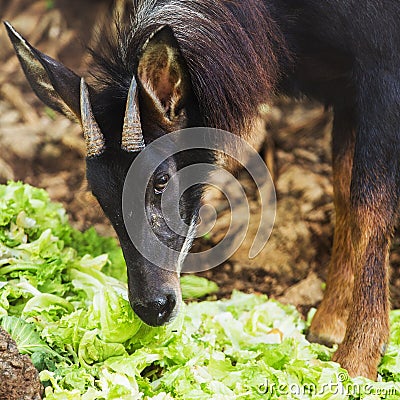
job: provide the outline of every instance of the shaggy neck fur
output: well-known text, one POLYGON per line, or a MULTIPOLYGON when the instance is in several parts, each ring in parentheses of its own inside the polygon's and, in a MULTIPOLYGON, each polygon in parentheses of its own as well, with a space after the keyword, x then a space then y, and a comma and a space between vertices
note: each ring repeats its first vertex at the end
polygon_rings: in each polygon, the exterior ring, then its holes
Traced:
POLYGON ((117 33, 109 33, 99 39, 99 48, 93 53, 94 61, 92 72, 98 92, 102 92, 102 109, 98 110, 100 114, 108 112, 104 102, 121 102, 125 99, 132 76, 137 71, 138 57, 146 41, 153 32, 164 25, 171 27, 178 42, 183 56, 186 61, 194 93, 200 110, 202 123, 207 126, 219 128, 238 134, 243 134, 246 126, 256 113, 258 104, 266 101, 273 92, 279 77, 279 70, 282 63, 286 63, 289 58, 283 37, 276 23, 272 18, 264 2, 259 0, 234 1, 202 0, 197 1, 185 0, 150 0, 144 1, 134 0, 130 17, 117 23, 117 33))

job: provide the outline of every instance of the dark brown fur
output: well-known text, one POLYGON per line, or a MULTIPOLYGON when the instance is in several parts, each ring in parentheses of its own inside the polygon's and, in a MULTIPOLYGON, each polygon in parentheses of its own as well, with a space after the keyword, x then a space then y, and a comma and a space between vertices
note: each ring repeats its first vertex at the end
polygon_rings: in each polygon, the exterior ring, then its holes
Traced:
POLYGON ((160 2, 135 0, 132 22, 126 25, 119 26, 117 35, 106 34, 100 39, 101 46, 94 54, 95 63, 91 72, 95 78, 95 85, 100 88, 106 86, 125 93, 132 74, 136 72, 141 49, 151 34, 162 26, 167 25, 171 27, 178 42, 183 56, 186 61, 195 96, 199 105, 203 124, 239 134, 249 133, 248 124, 257 113, 258 105, 267 100, 273 94, 280 75, 279 64, 288 62, 290 58, 282 34, 274 20, 269 16, 269 11, 262 0, 251 0, 245 7, 241 7, 234 2, 227 1, 204 0, 199 2, 187 1, 176 1, 160 2), (250 73, 252 78, 248 79, 250 73))

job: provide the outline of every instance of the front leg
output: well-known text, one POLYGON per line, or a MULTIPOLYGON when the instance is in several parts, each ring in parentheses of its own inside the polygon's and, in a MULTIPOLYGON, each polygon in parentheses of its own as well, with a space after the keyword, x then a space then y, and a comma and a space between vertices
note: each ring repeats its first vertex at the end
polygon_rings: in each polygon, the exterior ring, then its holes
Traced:
MULTIPOLYGON (((377 373, 377 366, 383 353, 389 338, 389 320, 388 265, 388 256, 394 211, 386 213, 390 198, 370 205, 354 205, 352 212, 352 228, 356 261, 356 268, 353 293, 353 302, 348 319, 348 323, 345 337, 334 356, 333 360, 339 362, 342 367, 346 368, 351 376, 365 376, 371 379, 376 379, 377 373), (381 214, 386 214, 383 218, 381 214)), ((386 187, 381 187, 381 192, 387 191, 386 187)))
POLYGON ((388 258, 391 237, 397 217, 400 197, 400 98, 400 78, 385 71, 375 71, 369 76, 363 74, 359 80, 359 97, 357 101, 357 130, 350 191, 351 201, 350 211, 351 237, 355 256, 353 302, 350 311, 345 338, 334 355, 334 359, 347 369, 351 376, 361 375, 376 380, 378 364, 389 338, 389 315, 388 258))
POLYGON ((340 108, 335 108, 334 121, 332 134, 333 178, 334 200, 336 219, 332 253, 326 284, 326 290, 322 301, 313 319, 308 336, 308 340, 324 344, 329 346, 341 343, 345 335, 348 317, 352 300, 354 273, 353 267, 354 263, 354 253, 351 238, 350 215, 350 185, 353 161, 355 136, 353 120, 353 113, 349 110, 344 110, 340 108))

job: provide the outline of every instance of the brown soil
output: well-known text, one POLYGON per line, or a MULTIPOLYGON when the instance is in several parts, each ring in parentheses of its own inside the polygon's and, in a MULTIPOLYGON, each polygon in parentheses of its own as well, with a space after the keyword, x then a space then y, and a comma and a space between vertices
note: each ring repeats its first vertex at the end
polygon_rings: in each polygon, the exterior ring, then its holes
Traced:
POLYGON ((36 368, 33 365, 29 356, 19 354, 17 346, 8 333, 0 327, 0 399, 9 400, 40 400, 43 391, 36 368))

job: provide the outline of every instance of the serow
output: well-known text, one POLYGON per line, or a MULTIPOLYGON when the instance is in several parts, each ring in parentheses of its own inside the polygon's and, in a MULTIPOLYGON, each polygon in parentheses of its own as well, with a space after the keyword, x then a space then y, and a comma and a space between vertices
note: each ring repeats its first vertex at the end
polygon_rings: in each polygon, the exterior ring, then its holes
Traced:
MULTIPOLYGON (((399 209, 400 178, 400 3, 396 0, 327 0, 251 0, 145 1, 133 0, 129 18, 120 18, 115 29, 106 29, 92 55, 90 86, 65 66, 34 48, 6 22, 6 28, 28 81, 39 98, 50 107, 81 122, 87 147, 87 178, 91 189, 116 231, 126 260, 130 303, 137 314, 149 325, 158 326, 169 322, 176 314, 180 304, 179 266, 175 257, 165 256, 165 268, 155 267, 133 247, 124 223, 121 204, 124 180, 130 165, 149 143, 166 134, 182 128, 199 126, 216 127, 248 139, 259 104, 279 94, 312 97, 332 108, 334 113, 332 140, 334 196, 336 224, 325 295, 310 327, 308 339, 326 344, 340 344, 333 358, 354 376, 362 375, 376 380, 378 363, 386 347, 389 335, 388 252, 399 209)), ((186 166, 214 159, 210 151, 200 150, 173 155, 160 165, 151 177, 144 206, 154 225, 154 231, 159 239, 178 252, 185 252, 191 240, 173 232, 163 218, 160 197, 173 174, 186 166)), ((188 226, 195 224, 201 201, 203 187, 198 185, 186 190, 179 203, 180 214, 188 226)), ((144 231, 141 239, 146 247, 154 245, 144 231)))

